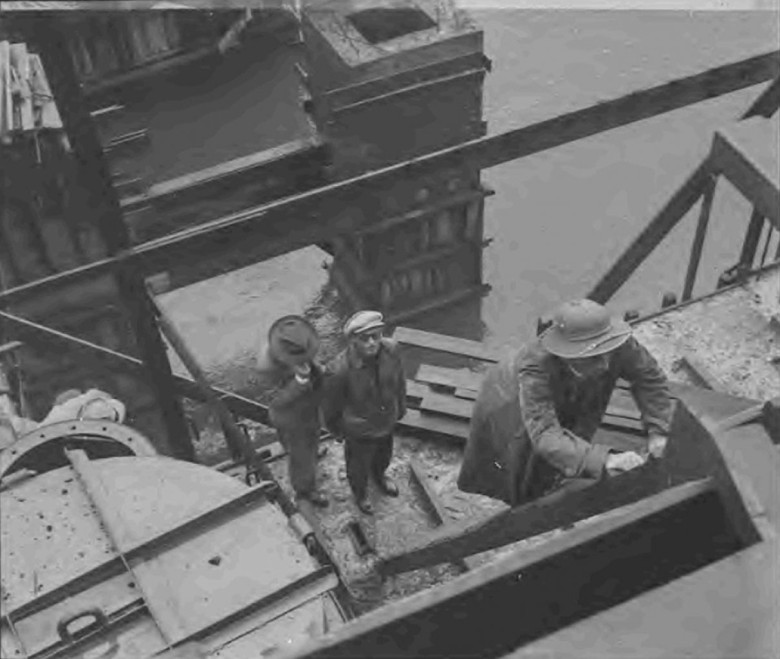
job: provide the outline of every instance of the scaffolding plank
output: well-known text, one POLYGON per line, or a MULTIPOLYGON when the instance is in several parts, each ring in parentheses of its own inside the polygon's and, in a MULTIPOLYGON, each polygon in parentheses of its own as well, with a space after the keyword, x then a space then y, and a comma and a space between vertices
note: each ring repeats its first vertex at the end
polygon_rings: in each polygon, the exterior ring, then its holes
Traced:
POLYGON ((411 434, 448 440, 463 445, 468 438, 469 430, 468 423, 455 419, 442 416, 427 415, 418 410, 408 409, 405 415, 398 423, 398 428, 411 434))
POLYGON ((421 364, 414 379, 420 382, 446 387, 454 390, 459 389, 466 389, 477 392, 485 375, 473 372, 468 369, 456 369, 434 366, 427 364, 421 364))
MULTIPOLYGON (((454 522, 434 489, 422 465, 419 460, 413 457, 410 461, 410 471, 412 476, 412 480, 416 482, 423 494, 424 499, 432 511, 437 525, 441 526, 445 526, 454 522)), ((462 570, 466 571, 473 568, 476 564, 472 559, 466 558, 454 561, 455 565, 462 570)))
POLYGON ((431 413, 461 419, 467 422, 471 419, 473 408, 473 402, 452 396, 431 391, 425 395, 420 405, 420 410, 424 413, 431 413))
POLYGON ((405 327, 397 327, 392 336, 398 343, 414 347, 425 348, 432 350, 456 355, 469 357, 486 362, 494 363, 500 361, 500 354, 486 347, 481 343, 474 341, 438 334, 423 331, 405 327))

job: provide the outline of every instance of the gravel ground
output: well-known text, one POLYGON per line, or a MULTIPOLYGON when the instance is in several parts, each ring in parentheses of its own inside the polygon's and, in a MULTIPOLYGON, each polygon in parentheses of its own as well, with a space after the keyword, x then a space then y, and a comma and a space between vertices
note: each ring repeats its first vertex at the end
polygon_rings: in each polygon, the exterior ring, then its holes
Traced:
POLYGON ((685 381, 690 380, 677 361, 686 351, 698 358, 719 382, 726 393, 758 400, 765 400, 780 396, 780 371, 773 359, 780 357, 780 333, 770 325, 770 317, 780 313, 780 270, 774 269, 755 281, 712 298, 666 314, 636 327, 636 336, 654 355, 672 380, 685 381))

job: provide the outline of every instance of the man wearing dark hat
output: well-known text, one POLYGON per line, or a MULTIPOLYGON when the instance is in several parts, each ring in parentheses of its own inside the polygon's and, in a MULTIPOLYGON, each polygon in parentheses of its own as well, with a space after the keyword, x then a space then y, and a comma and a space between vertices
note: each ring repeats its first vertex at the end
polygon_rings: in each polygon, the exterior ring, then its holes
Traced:
POLYGON ((259 360, 259 371, 266 384, 272 385, 276 390, 270 406, 270 420, 278 432, 279 440, 288 452, 288 466, 291 485, 298 498, 305 499, 320 507, 327 507, 327 499, 316 491, 316 467, 318 456, 320 428, 320 409, 323 387, 323 373, 314 360, 319 347, 319 338, 314 327, 302 317, 293 315, 280 318, 269 328, 268 343, 259 360))
POLYGON ((645 462, 645 456, 632 451, 614 452, 605 446, 591 444, 619 378, 627 380, 639 408, 648 438, 648 454, 659 458, 664 450, 672 412, 672 404, 665 376, 650 353, 633 338, 630 326, 621 319, 611 318, 606 308, 590 300, 578 300, 562 305, 555 314, 552 326, 538 338, 492 369, 486 376, 476 402, 458 484, 461 490, 485 495, 516 505, 535 499, 573 479, 596 479, 635 468, 645 462))
POLYGON ((367 497, 368 476, 373 476, 380 490, 388 496, 398 496, 398 488, 385 474, 392 458, 394 425, 406 412, 406 386, 402 363, 395 342, 383 337, 384 322, 382 314, 376 311, 359 311, 345 323, 344 333, 348 341, 348 347, 335 358, 328 370, 324 408, 325 426, 333 433, 344 437, 347 478, 360 510, 366 514, 373 512, 367 497))

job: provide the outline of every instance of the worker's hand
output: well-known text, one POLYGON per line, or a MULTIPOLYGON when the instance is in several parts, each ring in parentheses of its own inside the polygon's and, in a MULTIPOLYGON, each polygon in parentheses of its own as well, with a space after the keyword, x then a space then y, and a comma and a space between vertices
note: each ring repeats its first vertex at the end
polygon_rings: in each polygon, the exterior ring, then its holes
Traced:
POLYGON ((625 451, 627 452, 616 453, 608 455, 605 466, 607 471, 610 475, 625 472, 641 466, 645 463, 645 458, 632 451, 625 451))
POLYGON ((661 458, 665 450, 667 442, 667 437, 660 435, 650 435, 648 442, 648 449, 650 456, 657 458, 661 458))

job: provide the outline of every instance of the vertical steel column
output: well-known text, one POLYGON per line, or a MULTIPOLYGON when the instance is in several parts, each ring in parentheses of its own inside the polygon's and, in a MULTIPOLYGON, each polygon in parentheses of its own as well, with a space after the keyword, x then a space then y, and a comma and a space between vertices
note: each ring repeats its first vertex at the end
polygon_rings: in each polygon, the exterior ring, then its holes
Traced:
MULTIPOLYGON (((98 228, 110 254, 117 254, 131 245, 117 196, 112 184, 107 163, 78 81, 65 37, 55 17, 37 16, 27 25, 34 26, 34 36, 67 134, 79 167, 81 183, 85 185, 90 205, 95 211, 98 228)), ((166 427, 170 447, 177 458, 195 461, 195 454, 180 401, 175 392, 173 377, 165 346, 161 337, 141 275, 130 265, 119 265, 114 271, 121 298, 130 314, 141 355, 146 366, 166 427)))
POLYGON ((743 243, 741 254, 739 260, 739 264, 747 270, 752 269, 759 243, 765 219, 758 210, 754 207, 743 243))
POLYGON ((690 258, 686 275, 681 301, 688 301, 691 297, 703 249, 704 240, 706 236, 717 179, 715 175, 711 175, 705 187, 700 210, 696 231, 692 245, 690 258))

